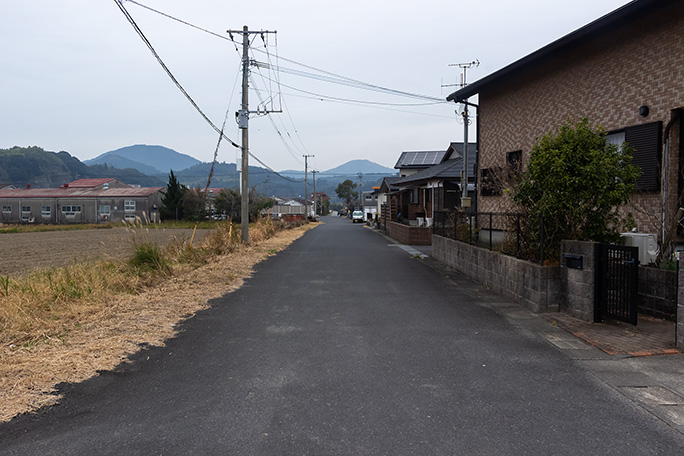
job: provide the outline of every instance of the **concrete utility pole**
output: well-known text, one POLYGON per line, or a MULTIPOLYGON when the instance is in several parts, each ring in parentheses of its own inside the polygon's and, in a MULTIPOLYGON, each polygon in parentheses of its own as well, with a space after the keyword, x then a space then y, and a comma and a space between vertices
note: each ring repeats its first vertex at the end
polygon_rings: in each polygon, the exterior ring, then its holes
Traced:
MULTIPOLYGON (((360 206, 359 210, 364 211, 364 207, 363 190, 362 191, 363 185, 362 181, 363 173, 358 173, 359 181, 359 198, 360 206)), ((365 214, 364 212, 364 216, 365 218, 365 214)))
POLYGON ((249 137, 248 132, 248 117, 249 113, 248 104, 248 87, 249 65, 248 46, 249 48, 249 38, 248 27, 244 25, 243 30, 242 78, 242 101, 240 113, 238 114, 239 122, 239 126, 242 130, 241 153, 241 167, 242 171, 241 178, 241 227, 243 243, 249 245, 249 193, 248 178, 249 154, 248 141, 249 137), (244 121, 244 125, 240 122, 244 121))
MULTIPOLYGON (((464 135, 463 158, 464 167, 461 177, 461 186, 462 190, 461 201, 461 207, 466 208, 471 207, 471 199, 468 195, 468 128, 470 123, 468 109, 469 104, 467 99, 463 101, 464 109, 462 113, 464 124, 464 135)), ((466 77, 466 72, 468 68, 480 66, 479 59, 468 63, 451 64, 448 66, 459 66, 463 71, 461 78, 461 84, 455 84, 461 87, 461 88, 467 86, 466 77)))
MULTIPOLYGON (((258 34, 262 35, 276 32, 262 31, 249 31, 248 26, 243 26, 243 30, 227 30, 232 40, 233 33, 238 34, 242 34, 243 39, 242 42, 243 47, 242 58, 242 101, 241 108, 236 114, 238 126, 242 131, 241 152, 241 227, 243 243, 249 244, 249 187, 248 183, 249 149, 249 144, 248 123, 250 111, 249 112, 248 85, 250 60, 248 52, 249 46, 249 34, 258 34)), ((269 111, 263 111, 264 114, 269 111)))
POLYGON ((313 201, 314 211, 314 215, 317 215, 316 194, 316 176, 315 176, 317 172, 316 170, 312 170, 313 180, 313 201))
POLYGON ((305 194, 304 192, 305 205, 306 217, 308 218, 309 214, 308 207, 308 175, 307 177, 308 169, 308 158, 311 157, 316 157, 313 155, 302 155, 305 159, 305 194))

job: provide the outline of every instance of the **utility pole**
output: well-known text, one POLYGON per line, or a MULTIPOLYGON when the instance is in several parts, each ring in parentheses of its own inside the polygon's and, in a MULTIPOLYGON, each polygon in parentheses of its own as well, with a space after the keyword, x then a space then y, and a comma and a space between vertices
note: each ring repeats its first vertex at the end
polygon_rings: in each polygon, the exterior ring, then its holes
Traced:
POLYGON ((316 157, 313 155, 302 155, 305 159, 305 192, 304 194, 306 215, 307 219, 309 215, 308 206, 308 178, 307 174, 308 170, 308 158, 311 157, 316 157))
MULTIPOLYGON (((359 172, 358 174, 359 180, 359 196, 360 208, 359 208, 362 212, 364 211, 364 207, 363 190, 362 191, 363 185, 362 183, 363 173, 359 172)), ((365 211, 364 213, 364 219, 365 217, 365 211)))
MULTIPOLYGON (((464 167, 461 176, 461 185, 462 189, 461 202, 461 207, 466 208, 471 207, 471 199, 468 195, 468 128, 470 123, 468 109, 469 104, 466 98, 463 102, 464 108, 462 114, 464 122, 464 135, 463 158, 464 167)), ((460 84, 442 86, 445 87, 457 85, 461 88, 467 86, 466 77, 466 72, 468 68, 479 66, 480 63, 477 59, 474 61, 466 63, 451 64, 448 66, 457 66, 463 70, 460 84)))
POLYGON ((242 34, 243 39, 242 42, 243 47, 242 58, 242 99, 241 108, 236 114, 238 126, 242 131, 241 152, 241 223, 242 239, 244 244, 249 244, 249 187, 248 183, 249 151, 249 144, 248 123, 250 111, 249 110, 248 87, 249 71, 250 61, 248 52, 249 46, 249 34, 257 34, 276 33, 267 31, 249 31, 248 26, 244 25, 242 30, 227 30, 232 40, 232 34, 242 34))
POLYGON ((316 194, 316 176, 315 176, 317 172, 316 170, 312 170, 313 180, 313 201, 314 211, 314 215, 317 215, 316 194))

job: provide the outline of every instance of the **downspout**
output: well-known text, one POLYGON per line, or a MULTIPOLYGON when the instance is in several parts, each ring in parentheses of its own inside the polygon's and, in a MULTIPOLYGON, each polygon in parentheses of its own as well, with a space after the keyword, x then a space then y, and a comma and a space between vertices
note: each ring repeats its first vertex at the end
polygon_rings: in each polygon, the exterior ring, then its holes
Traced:
MULTIPOLYGON (((668 174, 669 166, 670 141, 669 136, 670 130, 672 126, 680 117, 680 111, 676 110, 674 115, 668 123, 664 132, 664 156, 662 173, 663 179, 663 183, 661 195, 662 199, 661 239, 664 244, 667 232, 667 225, 669 182, 669 178, 668 174)), ((661 249, 661 255, 665 252, 661 249)))

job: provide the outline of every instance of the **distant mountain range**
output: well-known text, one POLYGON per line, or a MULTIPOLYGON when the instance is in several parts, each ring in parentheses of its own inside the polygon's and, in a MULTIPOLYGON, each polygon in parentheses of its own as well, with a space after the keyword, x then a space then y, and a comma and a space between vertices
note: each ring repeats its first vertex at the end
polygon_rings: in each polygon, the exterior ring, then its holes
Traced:
POLYGON ((190 156, 162 146, 154 145, 133 145, 107 152, 93 159, 83 161, 85 165, 103 164, 107 164, 121 169, 132 168, 136 169, 145 174, 151 175, 162 174, 167 175, 170 170, 180 170, 187 169, 202 162, 190 156))
MULTIPOLYGON (((34 188, 55 188, 79 178, 116 178, 127 184, 145 186, 165 186, 168 181, 168 173, 172 168, 180 183, 193 188, 206 186, 212 163, 204 163, 189 156, 161 146, 136 145, 110 151, 84 163, 64 151, 58 153, 46 151, 39 147, 0 149, 0 184, 12 184, 21 188, 29 184, 34 188)), ((336 199, 335 189, 339 183, 347 178, 359 183, 360 172, 364 191, 381 183, 383 177, 398 174, 395 170, 381 166, 368 160, 354 160, 327 171, 316 173, 316 191, 324 192, 334 200, 336 199)), ((267 169, 249 166, 249 187, 269 196, 304 197, 304 170, 294 170, 275 173, 267 169)), ((210 187, 240 188, 240 175, 234 163, 215 163, 210 187)), ((313 192, 313 173, 307 173, 307 191, 313 192)))

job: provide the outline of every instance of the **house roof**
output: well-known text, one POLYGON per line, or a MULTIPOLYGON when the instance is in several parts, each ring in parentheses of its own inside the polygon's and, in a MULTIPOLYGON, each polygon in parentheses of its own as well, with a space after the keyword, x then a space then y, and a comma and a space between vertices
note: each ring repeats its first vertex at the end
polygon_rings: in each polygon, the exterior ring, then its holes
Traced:
POLYGON ((125 197, 147 197, 163 189, 163 187, 128 187, 103 189, 93 188, 65 188, 61 187, 56 189, 0 189, 0 198, 20 198, 24 199, 33 198, 102 198, 125 197))
POLYGON ((102 185, 116 180, 115 178, 82 178, 84 179, 79 179, 69 183, 64 187, 73 188, 95 188, 102 185))
POLYGON ((379 189, 374 192, 379 193, 388 193, 394 191, 396 191, 400 188, 394 184, 398 181, 402 179, 402 178, 398 176, 392 176, 390 177, 385 177, 382 182, 379 189))
POLYGON ((665 7, 681 2, 681 0, 635 0, 553 42, 501 69, 459 90, 452 93, 447 97, 448 101, 460 102, 474 95, 503 82, 513 76, 522 74, 533 69, 537 66, 556 58, 561 58, 566 53, 586 43, 613 32, 620 28, 627 27, 638 20, 642 19, 644 15, 652 13, 665 7))
MULTIPOLYGON (((464 166, 464 161, 462 157, 445 161, 439 164, 418 172, 410 176, 402 178, 395 184, 402 186, 435 179, 447 180, 458 179, 460 182, 461 173, 464 166)), ((473 154, 472 161, 469 157, 468 176, 470 178, 475 177, 474 166, 476 159, 473 154)))
POLYGON ((435 165, 443 161, 447 153, 446 151, 414 151, 412 152, 402 152, 397 162, 394 167, 395 169, 408 168, 423 168, 435 165))

